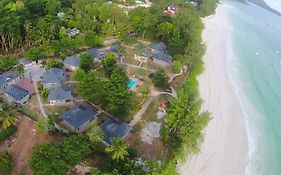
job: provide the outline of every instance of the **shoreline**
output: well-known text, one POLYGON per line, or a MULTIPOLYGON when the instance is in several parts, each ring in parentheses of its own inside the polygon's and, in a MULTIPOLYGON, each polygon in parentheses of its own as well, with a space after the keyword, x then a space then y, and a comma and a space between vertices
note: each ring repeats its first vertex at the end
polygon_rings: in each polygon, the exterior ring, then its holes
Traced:
POLYGON ((203 19, 205 26, 202 36, 207 47, 204 59, 205 72, 198 78, 199 84, 199 91, 201 96, 204 101, 203 108, 211 113, 212 118, 204 133, 204 141, 201 146, 201 152, 190 157, 187 162, 179 167, 179 173, 182 175, 221 175, 225 174, 230 175, 243 175, 245 174, 248 161, 248 144, 245 121, 241 110, 240 105, 228 74, 226 62, 228 58, 233 56, 231 42, 231 33, 232 29, 228 18, 227 17, 227 5, 221 3, 218 7, 215 15, 207 18, 203 19))

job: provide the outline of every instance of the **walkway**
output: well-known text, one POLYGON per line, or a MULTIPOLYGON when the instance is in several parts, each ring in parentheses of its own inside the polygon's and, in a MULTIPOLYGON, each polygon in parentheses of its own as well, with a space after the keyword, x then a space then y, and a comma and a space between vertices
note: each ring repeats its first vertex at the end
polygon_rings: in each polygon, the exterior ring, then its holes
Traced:
POLYGON ((42 115, 44 118, 48 118, 47 114, 46 114, 42 104, 41 98, 38 90, 37 83, 38 82, 34 81, 33 82, 35 88, 35 92, 37 97, 39 110, 42 115))
POLYGON ((181 69, 180 73, 176 74, 172 73, 169 74, 168 72, 168 75, 170 79, 169 78, 169 83, 170 83, 177 77, 183 74, 183 69, 181 69))
POLYGON ((174 88, 171 85, 172 93, 165 92, 161 92, 156 90, 155 89, 152 85, 150 88, 150 90, 151 92, 149 97, 147 101, 143 104, 141 109, 135 114, 129 125, 132 127, 134 127, 141 119, 144 114, 145 113, 152 102, 154 98, 160 95, 169 95, 175 98, 177 98, 177 94, 174 88))
POLYGON ((146 111, 150 105, 153 100, 153 98, 151 95, 148 100, 143 104, 141 109, 142 110, 138 111, 138 113, 134 115, 133 120, 132 119, 129 125, 132 127, 134 127, 141 119, 143 115, 146 111))

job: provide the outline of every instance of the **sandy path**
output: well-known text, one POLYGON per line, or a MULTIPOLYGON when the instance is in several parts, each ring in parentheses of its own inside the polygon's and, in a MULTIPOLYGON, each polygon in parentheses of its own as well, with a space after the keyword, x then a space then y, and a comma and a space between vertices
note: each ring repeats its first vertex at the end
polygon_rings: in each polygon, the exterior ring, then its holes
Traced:
POLYGON ((205 27, 203 34, 203 39, 207 46, 206 55, 204 56, 205 66, 205 72, 199 77, 200 93, 205 102, 204 108, 211 112, 213 118, 209 124, 205 131, 205 140, 201 147, 201 152, 197 155, 193 155, 186 163, 179 168, 180 175, 241 175, 245 174, 245 170, 247 163, 247 140, 243 116, 235 94, 227 73, 225 62, 228 57, 231 56, 231 41, 230 35, 232 30, 227 18, 226 13, 229 7, 224 4, 218 7, 216 15, 204 19, 205 27))

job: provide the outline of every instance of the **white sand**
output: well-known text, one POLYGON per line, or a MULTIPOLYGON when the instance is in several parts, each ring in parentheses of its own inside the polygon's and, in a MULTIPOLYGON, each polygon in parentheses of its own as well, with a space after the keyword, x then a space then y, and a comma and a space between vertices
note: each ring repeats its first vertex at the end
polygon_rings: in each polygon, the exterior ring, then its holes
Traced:
POLYGON ((207 46, 206 54, 204 58, 205 64, 205 72, 199 77, 200 93, 204 101, 204 108, 212 113, 212 117, 213 117, 205 131, 205 140, 201 147, 201 151, 199 154, 191 156, 191 158, 183 165, 179 169, 180 175, 244 175, 247 164, 247 153, 248 149, 247 142, 247 137, 245 129, 244 119, 236 96, 228 76, 225 63, 227 58, 232 55, 231 52, 231 42, 230 37, 232 29, 227 18, 226 12, 229 7, 223 4, 218 7, 216 15, 204 19, 205 27, 203 34, 203 39, 207 46))

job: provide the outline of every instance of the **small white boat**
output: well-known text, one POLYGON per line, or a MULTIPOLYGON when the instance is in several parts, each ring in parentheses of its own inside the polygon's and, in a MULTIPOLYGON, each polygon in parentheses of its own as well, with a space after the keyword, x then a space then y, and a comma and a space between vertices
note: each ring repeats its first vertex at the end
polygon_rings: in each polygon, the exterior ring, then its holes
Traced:
POLYGON ((259 52, 254 52, 255 55, 259 55, 259 52))
POLYGON ((274 52, 277 54, 280 52, 277 50, 274 52))

